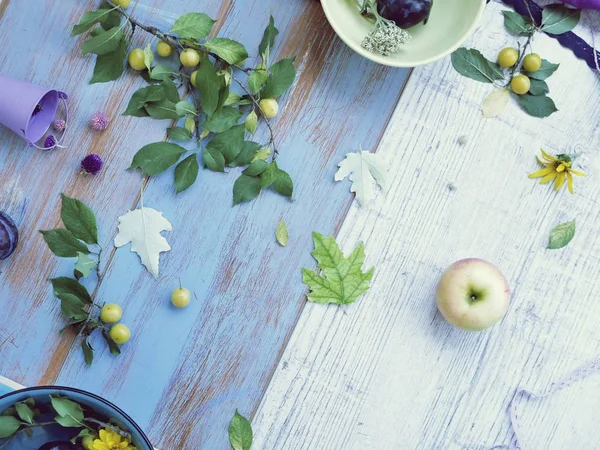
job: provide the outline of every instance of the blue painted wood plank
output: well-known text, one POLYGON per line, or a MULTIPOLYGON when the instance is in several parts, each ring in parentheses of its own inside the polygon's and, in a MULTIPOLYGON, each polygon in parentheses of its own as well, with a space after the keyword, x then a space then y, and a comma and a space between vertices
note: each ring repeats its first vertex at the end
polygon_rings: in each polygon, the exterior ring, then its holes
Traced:
POLYGON ((221 19, 222 34, 243 41, 254 53, 271 12, 281 32, 277 53, 283 56, 298 55, 299 77, 291 93, 282 100, 282 112, 275 124, 281 154, 279 164, 293 176, 296 186, 293 203, 266 191, 256 202, 231 208, 231 191, 237 169, 225 175, 202 171, 196 186, 175 198, 170 173, 151 179, 144 196, 145 205, 162 211, 173 224, 174 232, 165 234, 174 250, 162 257, 161 278, 157 281, 143 270, 136 255, 124 248, 117 251, 108 266, 96 300, 121 303, 134 336, 119 359, 107 354, 101 344, 93 369, 84 366, 77 346, 68 351, 72 337, 57 338, 60 319, 46 279, 51 274, 65 274, 70 264, 58 264, 34 230, 56 226, 58 194, 62 189, 85 200, 98 211, 103 242, 108 247, 116 229, 116 218, 135 205, 140 176, 124 171, 135 151, 144 144, 164 138, 164 126, 151 119, 119 119, 98 143, 86 128, 84 120, 100 103, 116 118, 140 82, 129 75, 114 84, 90 86, 82 84, 91 74, 91 61, 77 56, 78 46, 64 31, 91 3, 64 6, 48 1, 46 10, 28 12, 28 0, 10 4, 0 22, 1 41, 16 47, 0 61, 0 72, 12 71, 23 78, 34 72, 37 80, 65 80, 65 89, 75 93, 73 100, 79 125, 70 130, 78 152, 63 152, 59 158, 32 152, 15 156, 16 149, 0 152, 0 181, 16 179, 21 171, 33 158, 57 178, 19 178, 30 202, 24 225, 26 240, 12 260, 2 264, 0 293, 0 331, 17 335, 17 348, 0 347, 0 371, 25 384, 54 381, 94 391, 119 404, 144 426, 157 445, 166 448, 227 448, 226 425, 237 407, 244 415, 254 412, 305 300, 299 269, 315 266, 310 255, 312 230, 333 234, 345 215, 350 199, 347 185, 332 182, 337 164, 347 152, 376 146, 401 91, 407 72, 379 67, 355 55, 337 39, 324 18, 318 2, 288 1, 195 2, 184 0, 178 2, 146 1, 136 6, 133 14, 158 25, 186 11, 201 10, 221 19), (49 15, 55 20, 50 28, 42 24, 36 33, 49 39, 36 43, 48 57, 31 73, 18 58, 33 46, 25 37, 34 30, 1 33, 7 27, 45 21, 49 15), (80 157, 92 149, 104 151, 109 164, 102 176, 90 180, 77 177, 74 169, 80 157), (179 280, 199 297, 186 311, 171 309, 168 296, 179 280), (273 236, 278 220, 286 220, 291 236, 289 247, 279 248, 273 236), (13 302, 9 299, 24 293, 35 297, 35 301, 13 302), (13 317, 26 317, 19 324, 13 317), (22 332, 24 326, 34 334, 22 332))

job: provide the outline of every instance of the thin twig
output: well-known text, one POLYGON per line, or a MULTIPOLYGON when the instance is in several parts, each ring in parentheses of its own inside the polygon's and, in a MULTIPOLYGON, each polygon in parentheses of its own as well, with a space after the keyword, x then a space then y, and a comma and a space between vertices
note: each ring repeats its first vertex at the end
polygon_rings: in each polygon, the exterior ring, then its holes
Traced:
POLYGON ((103 422, 99 420, 92 418, 84 418, 84 421, 88 422, 93 423, 100 426, 105 429, 108 429, 116 433, 120 436, 130 441, 131 441, 132 437, 131 434, 122 430, 116 426, 108 423, 103 422))

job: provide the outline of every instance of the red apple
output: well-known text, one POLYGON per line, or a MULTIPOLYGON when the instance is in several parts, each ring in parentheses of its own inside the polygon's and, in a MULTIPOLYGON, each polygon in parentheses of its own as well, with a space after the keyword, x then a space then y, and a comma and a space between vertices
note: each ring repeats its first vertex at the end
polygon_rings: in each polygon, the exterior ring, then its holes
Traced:
POLYGON ((453 325, 462 329, 470 331, 478 331, 488 328, 500 320, 508 310, 510 298, 510 287, 505 277, 496 266, 484 260, 475 258, 469 258, 454 262, 443 274, 439 282, 436 295, 438 309, 445 319, 453 325))

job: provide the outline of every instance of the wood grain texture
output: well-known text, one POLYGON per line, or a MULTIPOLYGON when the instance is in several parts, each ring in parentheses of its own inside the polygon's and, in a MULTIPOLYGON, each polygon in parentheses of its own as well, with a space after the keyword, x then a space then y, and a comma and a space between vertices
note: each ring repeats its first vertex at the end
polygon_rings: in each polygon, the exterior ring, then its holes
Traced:
MULTIPOLYGON (((59 226, 59 193, 63 191, 86 202, 97 212, 103 247, 110 249, 119 216, 138 204, 141 175, 124 171, 140 146, 163 139, 168 122, 119 116, 134 91, 145 83, 130 73, 114 83, 88 86, 94 60, 78 56, 82 39, 69 39, 69 29, 82 13, 99 2, 21 0, 9 3, 0 21, 0 72, 62 89, 69 94, 73 117, 65 150, 48 153, 33 151, 8 132, 1 130, 0 186, 13 186, 0 196, 1 206, 16 212, 23 238, 14 256, 0 264, 0 374, 26 385, 57 382, 89 390, 117 403, 145 427, 154 443, 161 448, 218 449, 227 447, 227 425, 236 408, 248 416, 257 406, 304 303, 300 267, 310 264, 310 231, 335 232, 347 210, 351 198, 344 186, 332 182, 336 165, 346 152, 376 146, 395 106, 407 72, 381 68, 353 54, 331 31, 317 2, 298 0, 284 2, 239 0, 198 2, 187 0, 131 2, 133 14, 151 24, 166 26, 182 13, 201 10, 219 19, 220 34, 243 41, 254 54, 271 12, 281 33, 276 53, 283 56, 297 55, 298 81, 282 103, 282 112, 275 124, 280 150, 280 166, 291 173, 296 187, 293 203, 268 192, 251 204, 231 208, 232 186, 238 171, 224 175, 202 171, 195 187, 175 198, 171 172, 150 180, 144 195, 145 205, 163 211, 175 229, 165 235, 174 250, 161 257, 161 278, 156 282, 127 248, 111 251, 102 266, 104 280, 96 292, 96 301, 121 303, 134 336, 119 359, 108 354, 101 342, 93 342, 98 351, 93 369, 86 368, 72 335, 57 336, 62 324, 58 301, 52 297, 48 277, 68 274, 72 263, 52 257, 37 230, 59 226), (173 310, 168 296, 179 280, 199 297, 185 312, 173 310), (101 154, 107 166, 98 177, 85 177, 78 173, 79 160, 89 152, 101 154), (98 109, 105 109, 113 120, 107 131, 96 135, 88 129, 87 119, 98 109), (281 249, 273 237, 279 219, 286 219, 291 233, 290 246, 281 249)), ((133 43, 141 47, 148 40, 137 32, 133 43)))
MULTIPOLYGON (((366 267, 377 266, 372 288, 354 304, 345 308, 309 304, 304 310, 253 422, 256 449, 484 450, 495 444, 510 444, 513 438, 506 409, 518 385, 540 390, 600 353, 598 259, 600 211, 598 182, 600 131, 600 77, 551 39, 544 36, 535 39, 534 50, 562 66, 549 81, 551 94, 561 111, 542 121, 522 113, 513 101, 501 117, 485 121, 481 115, 481 103, 492 87, 462 77, 453 70, 449 59, 413 71, 377 153, 389 164, 392 182, 388 193, 366 209, 354 204, 337 238, 348 252, 361 240, 366 243, 366 267), (504 272, 513 289, 512 304, 504 320, 488 331, 473 334, 452 328, 437 312, 434 291, 441 272, 454 260, 475 255, 493 262, 504 272), (551 190, 526 177, 537 168, 534 156, 541 146, 553 152, 583 153, 576 163, 590 176, 576 180, 576 195, 551 190), (576 219, 578 233, 566 249, 546 250, 549 232, 558 223, 576 219)), ((530 450, 600 449, 596 434, 600 375, 596 375, 546 400, 521 403, 523 423, 530 450)), ((468 43, 493 59, 499 49, 515 43, 502 29, 501 6, 489 4, 482 24, 468 43)))

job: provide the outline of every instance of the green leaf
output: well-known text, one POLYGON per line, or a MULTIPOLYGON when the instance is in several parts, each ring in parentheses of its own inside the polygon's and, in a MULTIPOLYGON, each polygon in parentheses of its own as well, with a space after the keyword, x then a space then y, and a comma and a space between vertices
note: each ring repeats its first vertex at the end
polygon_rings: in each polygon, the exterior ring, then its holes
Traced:
POLYGON ((242 115, 242 114, 237 107, 227 106, 217 111, 209 118, 204 122, 203 127, 206 130, 216 133, 221 133, 230 129, 236 124, 242 115))
POLYGON ((115 10, 110 4, 105 1, 103 1, 100 6, 100 8, 105 9, 113 9, 108 15, 107 19, 100 23, 103 29, 106 30, 119 26, 121 23, 121 16, 119 12, 115 10))
POLYGON ((282 246, 284 247, 288 245, 289 239, 289 235, 286 223, 282 220, 278 223, 275 234, 277 242, 282 246))
POLYGON ((58 415, 55 419, 58 423, 65 427, 83 427, 84 414, 81 406, 77 403, 66 398, 58 396, 50 396, 51 404, 53 408, 57 413, 58 415))
POLYGON ((154 61, 154 54, 152 50, 151 45, 152 44, 148 43, 144 50, 144 63, 149 72, 151 73, 152 69, 152 65, 154 61))
POLYGON ((174 72, 172 68, 166 65, 162 64, 158 64, 150 71, 150 78, 154 80, 159 80, 161 81, 165 79, 171 79, 179 73, 174 72))
POLYGON ((257 160, 253 162, 242 172, 242 173, 246 175, 253 176, 258 176, 264 172, 267 168, 269 165, 266 161, 262 160, 257 160))
POLYGON ((21 425, 21 422, 13 416, 6 416, 2 415, 0 418, 0 439, 9 437, 10 436, 17 432, 21 425))
POLYGON ((187 189, 194 184, 197 178, 199 170, 199 165, 197 159, 197 155, 194 153, 189 156, 179 163, 176 168, 174 173, 175 179, 174 185, 175 183, 176 192, 179 193, 187 189))
POLYGON ((114 27, 94 37, 92 37, 83 43, 82 48, 82 54, 85 55, 90 54, 103 55, 115 51, 119 45, 124 36, 121 27, 114 27))
POLYGON ((253 434, 250 422, 236 410, 235 414, 230 422, 228 430, 230 443, 233 449, 234 450, 250 450, 253 439, 253 434))
POLYGON ((165 99, 147 104, 145 107, 146 112, 152 117, 159 120, 169 119, 172 120, 178 120, 181 116, 177 111, 175 103, 165 98, 165 99))
POLYGON ((182 100, 175 105, 176 112, 181 116, 185 116, 189 114, 196 114, 196 110, 194 105, 190 102, 186 100, 182 100))
POLYGON ((542 58, 542 66, 538 71, 534 72, 527 72, 527 76, 532 79, 544 80, 551 76, 558 68, 560 64, 554 64, 542 58))
POLYGON ((261 145, 255 142, 249 141, 245 141, 241 151, 230 165, 235 167, 236 166, 244 166, 250 164, 257 152, 261 149, 261 145))
POLYGON ((581 10, 568 7, 563 4, 552 4, 543 8, 542 17, 541 30, 549 34, 557 35, 565 33, 575 28, 580 20, 581 10))
POLYGON ((269 58, 270 52, 274 45, 275 38, 279 33, 278 29, 274 26, 274 19, 272 15, 270 17, 269 23, 264 32, 263 37, 259 46, 259 54, 263 60, 263 61, 267 62, 269 58))
POLYGON ((291 197, 293 193, 293 182, 288 173, 278 168, 277 164, 274 160, 260 176, 261 187, 266 188, 272 186, 275 191, 284 196, 291 197))
POLYGON ((115 343, 109 335, 107 331, 103 328, 102 331, 102 335, 109 348, 110 353, 114 355, 120 355, 121 353, 120 349, 117 343, 115 343))
POLYGON ((219 151, 224 157, 227 164, 233 161, 241 151, 244 145, 244 139, 245 129, 244 125, 238 125, 222 133, 216 135, 208 144, 206 148, 219 151))
POLYGON ((235 182, 233 188, 233 205, 252 200, 258 196, 261 190, 260 178, 241 174, 235 182))
POLYGON ((195 118, 191 116, 187 116, 184 122, 184 126, 187 131, 188 131, 190 135, 194 133, 196 126, 195 118))
POLYGON ((144 175, 155 175, 163 172, 176 163, 179 159, 187 150, 176 144, 165 142, 155 142, 147 145, 141 148, 134 156, 130 169, 141 168, 144 175))
POLYGON ((533 34, 533 28, 531 22, 521 15, 515 12, 511 11, 501 11, 504 16, 504 25, 508 32, 514 35, 519 36, 527 36, 533 34))
POLYGON ((250 90, 253 94, 257 94, 263 87, 267 81, 268 77, 268 72, 264 69, 256 69, 249 74, 248 81, 248 86, 250 90))
POLYGON ((54 229, 52 230, 39 230, 50 250, 57 256, 62 257, 76 257, 78 252, 88 253, 90 249, 82 242, 75 238, 71 232, 65 229, 54 229))
POLYGON ((123 115, 139 116, 139 112, 143 112, 142 116, 148 116, 144 108, 147 102, 154 102, 162 100, 165 98, 165 91, 163 85, 151 85, 137 90, 132 96, 126 110, 123 115))
POLYGON ((15 408, 20 419, 25 422, 29 424, 34 424, 34 412, 29 405, 24 402, 19 402, 15 404, 15 408))
POLYGON ((94 436, 94 434, 89 429, 85 428, 84 428, 74 437, 69 441, 73 444, 75 444, 78 440, 82 439, 87 436, 94 436))
POLYGON ((203 13, 188 13, 181 16, 175 23, 171 29, 171 32, 177 34, 182 38, 197 39, 205 39, 210 33, 214 24, 216 21, 212 19, 207 15, 203 13))
POLYGON ((241 62, 248 58, 248 54, 244 46, 240 43, 230 39, 224 38, 214 38, 206 41, 204 45, 210 52, 214 53, 230 64, 236 64, 241 62))
POLYGON ((79 322, 88 318, 88 313, 86 312, 84 303, 76 296, 71 294, 62 294, 60 299, 61 301, 61 310, 64 316, 70 320, 79 322))
POLYGON ((534 95, 527 94, 516 96, 518 104, 525 112, 534 117, 544 118, 549 116, 558 110, 555 105, 554 101, 550 98, 544 95, 534 95))
POLYGON ((96 268, 99 261, 92 259, 86 254, 78 252, 77 257, 78 258, 75 267, 74 266, 75 273, 80 275, 80 277, 88 277, 96 268))
POLYGON ((287 91, 293 85, 296 75, 296 70, 294 66, 294 59, 283 59, 278 62, 269 68, 270 73, 266 82, 261 91, 261 98, 274 98, 278 97, 287 91))
POLYGON ((122 74, 124 70, 124 61, 126 57, 126 44, 125 39, 121 39, 117 48, 113 51, 106 54, 97 56, 95 64, 94 71, 90 84, 112 81, 118 79, 122 74))
POLYGON ((270 147, 266 146, 259 149, 252 158, 250 162, 253 162, 260 159, 264 160, 268 159, 271 153, 270 147))
POLYGON ((94 357, 94 350, 89 342, 87 338, 82 340, 82 350, 84 355, 84 359, 87 365, 90 366, 92 365, 94 357))
POLYGON ((177 141, 187 141, 192 139, 192 134, 188 129, 181 127, 172 127, 167 129, 167 135, 169 139, 177 141))
POLYGON ((225 163, 225 159, 218 149, 207 147, 203 151, 203 162, 205 166, 210 170, 217 172, 224 172, 225 163))
POLYGON ((84 241, 90 244, 98 244, 98 233, 96 219, 94 213, 89 207, 79 200, 69 197, 63 193, 61 195, 62 201, 61 218, 65 226, 75 237, 84 241))
POLYGON ((549 239, 548 249, 559 249, 565 247, 573 238, 575 234, 576 229, 576 225, 575 221, 572 221, 560 224, 551 231, 549 239))
POLYGON ((167 78, 166 78, 161 81, 160 85, 163 87, 166 99, 176 104, 181 100, 177 87, 173 81, 167 78))
POLYGON ((106 21, 111 10, 107 9, 100 9, 95 11, 86 12, 81 18, 78 24, 74 25, 71 33, 71 37, 82 34, 89 29, 94 25, 100 22, 106 21))
POLYGON ((496 81, 504 79, 504 74, 501 68, 496 64, 486 59, 478 50, 474 49, 458 48, 451 56, 452 65, 456 71, 462 75, 477 81, 487 83, 492 83, 496 81))
POLYGON ((71 278, 65 277, 58 277, 50 280, 53 287, 53 292, 56 297, 62 300, 62 299, 70 296, 74 296, 83 302, 91 304, 92 300, 90 295, 86 288, 77 281, 71 278))
POLYGON ((533 79, 530 79, 531 87, 530 85, 529 93, 532 95, 538 96, 540 95, 544 95, 549 92, 549 88, 545 81, 533 79))
POLYGON ((313 238, 315 248, 311 255, 317 260, 317 265, 321 272, 302 268, 303 282, 311 289, 307 296, 309 301, 324 304, 351 304, 364 292, 369 289, 374 272, 374 267, 364 273, 362 267, 365 259, 364 244, 360 243, 349 256, 345 257, 340 248, 333 237, 326 237, 314 231, 313 238))
POLYGON ((250 134, 254 134, 255 131, 257 127, 258 121, 258 117, 255 111, 253 109, 248 115, 245 120, 245 125, 246 129, 250 134))
POLYGON ((229 92, 227 97, 223 103, 223 106, 228 106, 237 105, 240 103, 241 97, 237 94, 233 92, 229 92))
POLYGON ((212 64, 207 63, 199 65, 195 78, 195 83, 199 92, 203 108, 207 115, 210 116, 216 111, 219 100, 219 92, 221 85, 221 81, 212 64))

